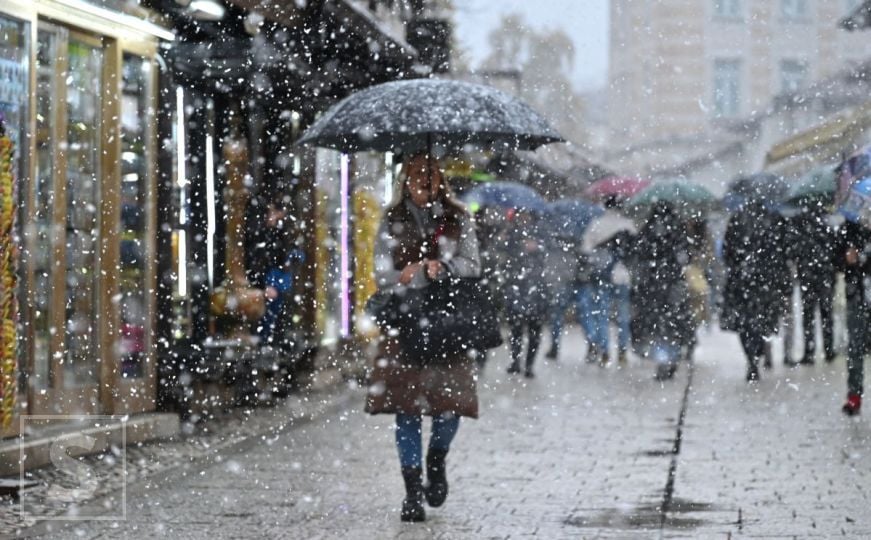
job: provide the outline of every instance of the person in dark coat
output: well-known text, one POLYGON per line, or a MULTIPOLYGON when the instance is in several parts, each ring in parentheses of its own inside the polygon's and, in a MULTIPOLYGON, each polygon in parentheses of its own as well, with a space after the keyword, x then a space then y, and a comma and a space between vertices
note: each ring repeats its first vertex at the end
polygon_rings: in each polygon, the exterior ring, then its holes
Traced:
POLYGON ((548 301, 546 284, 544 280, 545 268, 545 252, 543 246, 534 229, 535 216, 531 212, 521 211, 517 212, 507 233, 505 243, 506 255, 500 273, 502 277, 502 293, 506 318, 510 328, 510 344, 512 363, 507 370, 509 374, 520 373, 523 354, 524 337, 526 336, 527 345, 524 374, 528 378, 534 377, 533 366, 540 342, 542 328, 548 309, 548 301))
POLYGON ((847 382, 848 390, 847 399, 842 409, 845 414, 852 416, 860 412, 864 388, 864 363, 869 343, 869 325, 871 325, 871 305, 869 305, 869 285, 866 280, 871 273, 871 231, 847 220, 838 232, 836 248, 836 267, 844 273, 845 283, 848 339, 849 339, 847 364, 848 378, 847 382))
POLYGON ((281 193, 276 193, 272 197, 252 199, 246 215, 245 256, 246 276, 252 286, 264 290, 266 298, 266 309, 264 315, 256 324, 257 333, 265 344, 287 348, 290 344, 281 337, 288 327, 291 317, 287 311, 294 284, 296 269, 304 260, 304 252, 292 243, 292 232, 281 193))
POLYGON ((734 213, 728 223, 724 241, 723 252, 727 273, 721 319, 721 326, 726 330, 737 331, 748 361, 747 380, 753 382, 759 379, 759 362, 765 355, 765 339, 774 333, 788 303, 792 284, 787 262, 786 230, 783 218, 768 210, 759 202, 750 202, 744 210, 734 213))
POLYGON ((633 327, 634 340, 641 346, 643 356, 653 357, 657 364, 657 379, 667 379, 673 377, 684 348, 690 345, 694 328, 691 322, 688 291, 684 277, 684 268, 688 262, 688 244, 686 226, 669 203, 659 202, 654 208, 636 238, 634 250, 634 276, 632 293, 634 310, 633 327))
POLYGON ((828 217, 822 205, 812 205, 793 218, 790 229, 792 240, 789 244, 796 267, 801 297, 804 351, 800 364, 813 366, 816 348, 815 315, 819 307, 825 360, 831 363, 834 359, 833 304, 835 273, 834 260, 835 232, 828 221, 828 217))
MULTIPOLYGON (((452 441, 458 429, 460 416, 477 418, 476 361, 464 353, 452 358, 427 358, 413 357, 402 350, 397 339, 388 335, 382 337, 379 354, 369 375, 366 411, 372 414, 396 414, 396 442, 406 493, 400 517, 402 521, 425 521, 424 498, 431 507, 441 506, 447 496, 446 459, 452 441), (432 433, 426 458, 427 486, 422 483, 422 415, 432 416, 432 433)), ((434 159, 419 153, 405 161, 397 193, 398 198, 387 211, 379 231, 375 251, 375 272, 379 293, 401 294, 405 291, 422 289, 430 282, 450 277, 465 278, 479 277, 482 270, 474 222, 465 207, 455 200, 434 159)))

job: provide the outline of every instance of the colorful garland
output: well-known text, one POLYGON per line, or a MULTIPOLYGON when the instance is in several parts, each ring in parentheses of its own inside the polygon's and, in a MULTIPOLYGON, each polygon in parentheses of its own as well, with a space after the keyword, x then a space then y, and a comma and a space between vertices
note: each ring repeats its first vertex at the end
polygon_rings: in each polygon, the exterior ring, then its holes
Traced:
POLYGON ((17 335, 16 322, 17 318, 16 291, 15 247, 13 241, 13 230, 15 218, 15 187, 13 171, 14 148, 12 142, 8 136, 3 135, 0 139, 0 424, 5 429, 11 425, 15 411, 16 399, 17 335))

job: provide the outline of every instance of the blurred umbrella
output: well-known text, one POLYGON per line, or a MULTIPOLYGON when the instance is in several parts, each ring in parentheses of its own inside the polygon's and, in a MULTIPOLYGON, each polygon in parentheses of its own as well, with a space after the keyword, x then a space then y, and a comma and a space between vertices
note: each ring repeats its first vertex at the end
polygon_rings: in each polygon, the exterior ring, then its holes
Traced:
POLYGON ((581 240, 581 248, 582 252, 589 254, 597 247, 620 234, 625 234, 636 235, 637 229, 633 221, 627 217, 614 210, 608 210, 592 220, 583 233, 581 240))
POLYGON ((597 180, 588 186, 584 191, 584 195, 591 200, 599 202, 603 202, 609 198, 614 197, 624 199, 629 199, 643 190, 650 185, 650 181, 637 178, 612 176, 597 180))
POLYGON ((860 224, 867 228, 871 228, 871 176, 854 182, 851 187, 845 200, 839 209, 846 219, 852 222, 860 224))
POLYGON ((475 211, 482 207, 489 207, 524 209, 542 213, 547 207, 547 203, 536 191, 529 187, 515 182, 507 181, 499 181, 476 186, 463 194, 461 198, 475 211))
POLYGON ((825 204, 831 204, 834 200, 836 188, 836 165, 827 165, 817 168, 802 177, 788 189, 787 200, 792 203, 798 205, 818 203, 825 204))
POLYGON ((672 180, 654 183, 631 199, 627 206, 632 209, 647 209, 660 202, 666 202, 671 204, 678 213, 685 215, 697 215, 714 209, 717 205, 717 198, 707 189, 700 185, 683 180, 672 180))
POLYGON ((871 146, 866 146, 845 159, 838 168, 837 183, 836 202, 840 204, 844 202, 851 192, 851 187, 859 181, 871 175, 871 146))
POLYGON ((564 140, 547 121, 524 102, 504 92, 488 86, 458 81, 438 79, 414 79, 389 82, 367 88, 350 95, 333 106, 306 130, 299 143, 330 148, 344 152, 371 151, 399 151, 409 153, 437 148, 460 149, 467 145, 532 150, 541 145, 564 140))
POLYGON ((730 211, 736 211, 751 203, 756 202, 760 203, 768 209, 773 210, 777 208, 785 197, 788 187, 785 181, 780 177, 767 173, 759 173, 739 178, 731 183, 723 200, 726 209, 730 211))
POLYGON ((564 199, 548 204, 542 222, 542 230, 553 236, 579 239, 590 222, 603 214, 604 209, 588 202, 574 199, 564 199))

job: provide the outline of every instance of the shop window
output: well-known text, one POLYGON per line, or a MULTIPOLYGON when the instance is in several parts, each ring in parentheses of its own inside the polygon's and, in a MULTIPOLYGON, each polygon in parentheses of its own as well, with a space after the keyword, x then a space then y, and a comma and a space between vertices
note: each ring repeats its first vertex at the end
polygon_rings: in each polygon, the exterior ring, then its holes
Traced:
POLYGON ((65 311, 65 372, 64 381, 66 386, 79 386, 98 383, 100 375, 97 340, 99 325, 99 223, 101 164, 101 98, 103 59, 103 51, 100 46, 71 38, 68 45, 67 99, 66 198, 66 267, 65 282, 66 290, 65 311))
POLYGON ((120 291, 120 367, 121 377, 143 377, 148 333, 148 297, 147 202, 150 168, 148 161, 149 121, 152 117, 148 103, 149 90, 151 81, 151 63, 139 56, 124 53, 122 64, 121 122, 122 134, 120 208, 119 232, 120 236, 120 291))

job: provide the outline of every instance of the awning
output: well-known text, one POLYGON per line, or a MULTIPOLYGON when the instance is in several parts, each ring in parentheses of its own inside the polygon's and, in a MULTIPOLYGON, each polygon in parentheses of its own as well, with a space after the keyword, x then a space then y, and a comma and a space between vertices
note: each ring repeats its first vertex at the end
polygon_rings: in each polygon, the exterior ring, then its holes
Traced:
POLYGON ((864 105, 845 113, 839 115, 828 121, 774 145, 766 154, 766 163, 770 165, 791 157, 832 146, 835 152, 846 147, 855 131, 871 126, 871 101, 864 105))
POLYGON ((325 3, 324 9, 328 11, 340 22, 347 25, 350 31, 363 36, 369 41, 379 45, 384 56, 410 61, 418 58, 418 52, 403 37, 398 35, 380 21, 374 17, 370 11, 351 0, 338 0, 325 3))
POLYGON ((858 6, 846 17, 840 21, 839 26, 844 29, 851 31, 856 30, 862 30, 871 27, 871 0, 866 0, 858 6))

